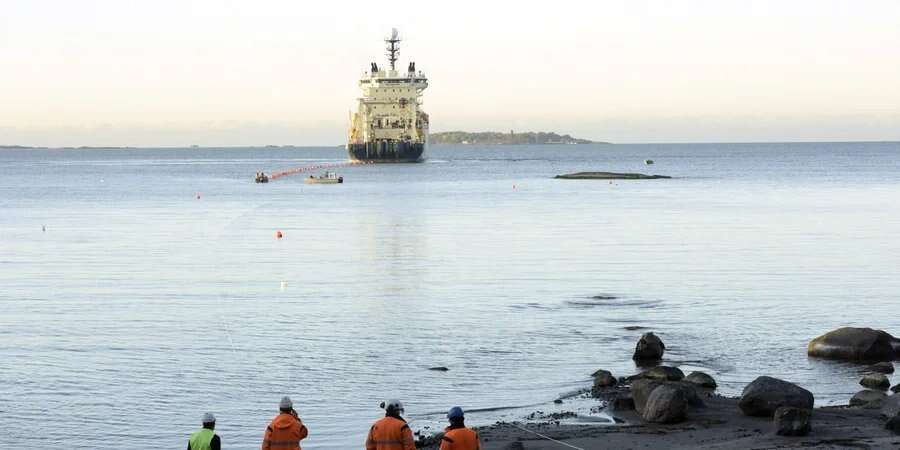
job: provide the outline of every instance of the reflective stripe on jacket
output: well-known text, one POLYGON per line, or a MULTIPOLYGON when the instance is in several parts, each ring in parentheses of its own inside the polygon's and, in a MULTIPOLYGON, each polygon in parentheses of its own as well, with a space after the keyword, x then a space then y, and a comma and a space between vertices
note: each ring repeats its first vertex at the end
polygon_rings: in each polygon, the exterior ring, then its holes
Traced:
POLYGON ((371 428, 366 441, 366 450, 415 450, 415 445, 412 431, 403 419, 388 416, 377 421, 371 428))
POLYGON ((308 436, 308 430, 299 418, 294 417, 291 413, 282 413, 275 417, 266 430, 262 446, 262 450, 301 450, 299 442, 308 436))
POLYGON ((464 427, 460 427, 446 430, 441 442, 440 450, 480 450, 480 440, 476 431, 464 427))

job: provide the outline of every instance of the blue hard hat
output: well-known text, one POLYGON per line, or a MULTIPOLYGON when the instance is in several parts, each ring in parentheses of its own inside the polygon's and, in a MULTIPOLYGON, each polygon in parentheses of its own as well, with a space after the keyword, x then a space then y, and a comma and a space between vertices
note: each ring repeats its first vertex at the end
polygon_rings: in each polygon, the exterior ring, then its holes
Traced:
POLYGON ((447 415, 448 419, 461 418, 465 417, 462 408, 458 406, 453 406, 449 411, 447 415))

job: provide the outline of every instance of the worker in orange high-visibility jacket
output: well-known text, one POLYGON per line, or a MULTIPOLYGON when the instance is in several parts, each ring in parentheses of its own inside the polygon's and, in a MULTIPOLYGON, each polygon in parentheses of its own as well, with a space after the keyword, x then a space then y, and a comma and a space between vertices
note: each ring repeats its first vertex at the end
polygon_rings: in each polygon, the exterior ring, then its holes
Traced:
POLYGON ((476 431, 465 427, 464 420, 464 414, 462 408, 456 406, 450 409, 447 416, 450 422, 450 426, 445 429, 445 433, 441 441, 440 450, 481 450, 480 443, 480 439, 476 431))
POLYGON ((415 450, 415 444, 412 431, 404 419, 401 417, 404 410, 402 404, 397 400, 390 400, 382 403, 382 407, 386 410, 385 417, 377 421, 370 429, 366 442, 366 450, 415 450))
POLYGON ((264 437, 262 445, 262 450, 301 450, 300 441, 308 436, 308 431, 306 427, 299 418, 298 413, 294 410, 292 400, 286 396, 281 399, 279 406, 280 414, 275 417, 267 428, 264 437))

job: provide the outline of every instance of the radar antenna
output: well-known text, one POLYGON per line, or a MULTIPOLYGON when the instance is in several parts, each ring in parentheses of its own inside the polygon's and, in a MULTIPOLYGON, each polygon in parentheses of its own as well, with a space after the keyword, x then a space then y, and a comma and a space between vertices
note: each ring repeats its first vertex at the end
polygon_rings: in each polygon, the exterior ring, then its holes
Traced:
POLYGON ((387 54, 390 64, 391 70, 395 70, 395 62, 397 61, 399 52, 399 45, 398 45, 401 40, 398 35, 398 31, 396 28, 392 28, 391 38, 385 39, 387 54))

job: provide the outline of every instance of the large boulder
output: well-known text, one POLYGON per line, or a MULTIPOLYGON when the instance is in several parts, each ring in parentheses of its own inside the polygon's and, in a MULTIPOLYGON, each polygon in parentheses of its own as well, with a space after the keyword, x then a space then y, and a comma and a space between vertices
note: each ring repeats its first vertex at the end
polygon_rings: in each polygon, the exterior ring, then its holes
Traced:
POLYGON ((635 408, 638 413, 642 413, 647 400, 654 389, 662 385, 664 383, 659 380, 645 379, 640 379, 633 382, 631 390, 635 408))
POLYGON ((660 360, 663 356, 665 350, 665 346, 661 339, 651 332, 649 332, 642 335, 637 344, 633 356, 633 360, 644 361, 649 361, 660 360))
POLYGON ((843 327, 825 334, 814 339, 809 342, 807 351, 809 356, 829 358, 860 362, 889 361, 894 360, 897 354, 895 348, 897 340, 885 331, 868 328, 861 328, 843 327))
POLYGON ((668 424, 681 422, 687 418, 688 402, 683 390, 671 385, 664 384, 654 389, 647 400, 641 413, 641 417, 647 422, 668 424))
POLYGON ((592 396, 597 397, 609 388, 614 387, 617 383, 617 379, 609 371, 603 370, 598 370, 593 373, 594 381, 592 389, 592 396))
POLYGON ((880 414, 886 417, 892 417, 900 415, 900 396, 896 395, 892 395, 883 400, 881 409, 880 414))
POLYGON ((898 384, 890 388, 891 392, 895 393, 900 393, 900 384, 898 384))
POLYGON ((665 366, 656 366, 642 373, 643 378, 667 381, 678 381, 684 379, 684 373, 679 369, 675 367, 665 366))
POLYGON ((777 435, 786 436, 804 436, 808 434, 811 428, 810 424, 811 410, 807 409, 790 407, 779 407, 774 414, 774 419, 775 431, 777 435))
POLYGON ((872 390, 862 390, 854 395, 849 401, 849 405, 853 407, 860 407, 866 409, 881 409, 884 403, 888 396, 884 392, 872 390))
POLYGON ((667 384, 671 385, 683 391, 691 407, 701 408, 705 407, 705 404, 698 393, 698 388, 696 385, 682 381, 677 382, 668 382, 667 384))
POLYGON ((895 416, 886 421, 885 428, 891 431, 895 434, 900 434, 900 416, 895 416))
POLYGON ((787 406, 804 409, 812 409, 814 402, 813 394, 809 391, 789 382, 771 377, 763 376, 757 378, 743 389, 739 402, 739 406, 743 413, 749 416, 772 416, 777 408, 787 406))
POLYGON ((883 374, 877 373, 879 374, 870 374, 866 375, 860 380, 859 384, 863 386, 868 388, 875 389, 887 390, 890 386, 890 382, 888 378, 883 374))
POLYGON ((868 367, 872 372, 879 373, 890 374, 894 373, 894 367, 892 362, 880 362, 868 367))
POLYGON ((693 384, 699 387, 715 389, 717 386, 717 384, 713 377, 703 372, 695 371, 689 374, 684 380, 685 382, 693 384))

